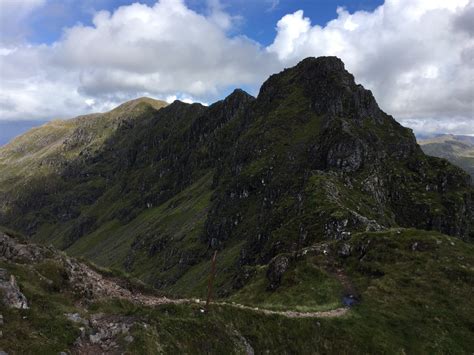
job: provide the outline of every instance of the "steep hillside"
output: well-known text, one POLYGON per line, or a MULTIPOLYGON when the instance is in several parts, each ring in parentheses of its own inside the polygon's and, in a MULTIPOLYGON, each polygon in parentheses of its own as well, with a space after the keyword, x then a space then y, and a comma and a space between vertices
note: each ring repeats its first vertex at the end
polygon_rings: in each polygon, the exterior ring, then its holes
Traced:
MULTIPOLYGON (((89 138, 94 129, 80 128, 70 144, 61 126, 47 134, 31 132, 0 150, 2 176, 8 176, 3 185, 1 223, 20 230, 37 242, 51 243, 73 255, 85 257, 101 265, 121 269, 159 288, 175 294, 201 296, 205 293, 210 255, 218 249, 219 269, 216 279, 217 295, 234 295, 255 280, 262 269, 268 269, 268 292, 279 289, 281 279, 292 259, 305 248, 329 241, 350 240, 355 233, 405 227, 434 230, 467 240, 472 240, 472 191, 467 174, 444 160, 424 155, 411 132, 379 109, 370 91, 357 84, 339 59, 331 57, 307 58, 293 68, 271 76, 263 85, 256 99, 238 89, 225 99, 207 107, 176 102, 158 110, 145 103, 127 104, 115 110, 121 118, 111 131, 98 129, 100 138, 89 138)), ((80 118, 85 123, 102 121, 99 116, 80 118)))
POLYGON ((474 183, 474 137, 469 136, 451 135, 443 135, 432 139, 420 140, 419 143, 426 155, 428 155, 446 159, 455 165, 460 167, 470 174, 472 183, 474 183))

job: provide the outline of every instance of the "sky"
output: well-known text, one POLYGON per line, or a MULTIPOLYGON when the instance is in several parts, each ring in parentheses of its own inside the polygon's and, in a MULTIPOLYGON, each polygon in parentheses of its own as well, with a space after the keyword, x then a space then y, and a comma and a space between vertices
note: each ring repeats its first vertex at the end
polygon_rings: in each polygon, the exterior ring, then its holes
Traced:
POLYGON ((439 133, 474 134, 474 0, 176 0, 141 0, 137 2, 126 0, 0 0, 0 131, 2 122, 14 127, 28 127, 37 122, 108 110, 124 101, 141 96, 149 96, 170 102, 175 99, 209 104, 223 98, 237 86, 256 96, 261 85, 269 75, 291 66, 308 56, 336 55, 344 61, 347 69, 354 74, 356 81, 372 91, 382 109, 420 135, 439 133))

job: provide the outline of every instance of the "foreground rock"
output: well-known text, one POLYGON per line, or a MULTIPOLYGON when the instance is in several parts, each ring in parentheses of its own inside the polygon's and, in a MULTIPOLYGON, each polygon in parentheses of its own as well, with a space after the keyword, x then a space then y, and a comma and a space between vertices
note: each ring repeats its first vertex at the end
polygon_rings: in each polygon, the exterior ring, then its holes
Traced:
POLYGON ((268 267, 267 274, 267 278, 269 281, 268 289, 274 291, 280 286, 283 275, 287 271, 290 264, 290 259, 286 256, 277 256, 270 262, 268 267))
POLYGON ((28 309, 28 303, 26 298, 20 290, 16 282, 14 275, 12 275, 6 270, 0 268, 0 290, 1 300, 5 306, 10 308, 23 309, 28 309))

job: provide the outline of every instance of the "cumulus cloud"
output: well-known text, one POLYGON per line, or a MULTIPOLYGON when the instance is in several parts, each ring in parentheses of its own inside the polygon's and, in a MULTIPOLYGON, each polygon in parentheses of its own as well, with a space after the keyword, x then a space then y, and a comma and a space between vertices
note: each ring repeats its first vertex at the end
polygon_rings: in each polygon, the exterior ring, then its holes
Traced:
POLYGON ((243 37, 227 37, 224 31, 229 25, 221 14, 222 10, 217 8, 211 12, 210 17, 205 17, 187 8, 183 2, 175 0, 163 0, 152 7, 137 3, 119 8, 115 13, 100 12, 93 18, 94 27, 76 26, 67 30, 62 39, 54 49, 58 65, 81 68, 80 90, 87 94, 95 95, 115 89, 121 91, 145 91, 158 93, 185 92, 195 96, 203 96, 210 93, 216 94, 219 87, 232 85, 236 82, 243 84, 255 82, 258 70, 265 66, 259 45, 243 37))
POLYGON ((112 13, 101 11, 95 14, 91 26, 78 25, 65 29, 61 39, 51 45, 34 46, 22 43, 11 49, 0 51, 0 75, 2 79, 0 90, 0 102, 5 103, 0 110, 0 117, 4 119, 26 119, 56 116, 69 116, 104 107, 132 98, 143 95, 161 98, 173 96, 185 101, 193 100, 203 102, 220 97, 221 90, 238 85, 252 85, 261 81, 273 70, 278 70, 278 64, 270 59, 273 55, 265 52, 259 44, 243 36, 229 36, 227 32, 236 18, 225 13, 218 1, 209 1, 209 15, 203 15, 191 10, 180 0, 162 0, 151 6, 136 3, 118 8, 112 13))
MULTIPOLYGON (((111 12, 95 12, 91 26, 77 25, 65 29, 60 40, 50 45, 32 45, 18 39, 13 43, 0 42, 0 119, 20 119, 64 117, 109 108, 125 100, 144 95, 170 100, 177 98, 188 101, 212 102, 230 88, 239 86, 256 87, 270 74, 292 65, 307 56, 338 55, 360 83, 372 90, 381 107, 397 119, 423 133, 435 130, 474 134, 473 112, 474 4, 468 0, 388 0, 372 12, 360 11, 352 13, 338 7, 336 18, 323 26, 312 24, 302 10, 283 16, 277 24, 274 42, 266 48, 249 38, 233 34, 240 19, 227 13, 218 0, 208 0, 208 12, 202 15, 188 8, 183 0, 160 0, 153 7, 137 3, 119 8, 111 12)), ((18 14, 22 20, 46 0, 0 0, 1 9, 14 9, 16 4, 26 4, 18 14)), ((278 6, 278 1, 268 1, 272 5, 278 6)))

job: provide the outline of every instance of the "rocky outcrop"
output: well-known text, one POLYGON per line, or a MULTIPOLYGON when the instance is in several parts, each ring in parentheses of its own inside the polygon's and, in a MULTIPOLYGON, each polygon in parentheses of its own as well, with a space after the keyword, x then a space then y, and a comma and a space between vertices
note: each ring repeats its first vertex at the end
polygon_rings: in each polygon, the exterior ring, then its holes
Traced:
POLYGON ((0 268, 0 295, 2 303, 7 307, 11 308, 22 309, 28 309, 28 303, 26 298, 17 285, 15 277, 6 270, 0 268))
POLYGON ((281 255, 276 257, 269 263, 266 275, 269 282, 268 289, 273 291, 277 289, 280 285, 284 274, 288 269, 290 264, 290 260, 288 256, 281 255))
POLYGON ((11 237, 1 232, 0 233, 0 259, 3 258, 10 261, 22 263, 37 262, 44 259, 52 254, 51 249, 46 247, 33 245, 26 243, 22 243, 11 237))
POLYGON ((80 354, 104 353, 111 354, 119 354, 124 352, 126 345, 133 342, 134 338, 130 333, 131 327, 142 327, 146 328, 150 326, 138 318, 130 316, 108 315, 98 313, 91 316, 89 320, 84 319, 74 314, 65 315, 74 322, 84 325, 80 328, 81 334, 76 340, 74 344, 74 351, 80 354))

